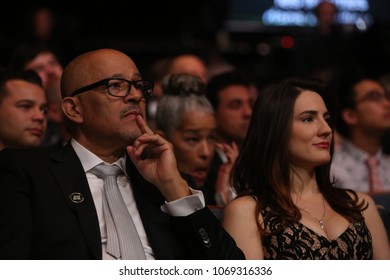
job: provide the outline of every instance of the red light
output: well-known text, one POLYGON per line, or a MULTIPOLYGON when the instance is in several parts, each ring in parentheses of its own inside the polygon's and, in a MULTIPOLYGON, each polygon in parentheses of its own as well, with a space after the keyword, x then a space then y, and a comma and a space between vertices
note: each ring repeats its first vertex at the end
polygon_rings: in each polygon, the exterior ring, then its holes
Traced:
POLYGON ((294 44, 294 41, 292 37, 290 36, 283 36, 281 39, 280 43, 283 48, 288 49, 292 48, 294 44))

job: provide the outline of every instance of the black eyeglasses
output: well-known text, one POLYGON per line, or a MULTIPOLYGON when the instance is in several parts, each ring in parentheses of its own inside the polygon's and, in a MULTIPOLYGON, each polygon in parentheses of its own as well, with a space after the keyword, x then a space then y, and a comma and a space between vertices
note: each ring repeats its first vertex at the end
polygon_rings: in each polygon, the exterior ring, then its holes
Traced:
POLYGON ((143 80, 131 81, 125 79, 119 78, 107 78, 86 86, 78 89, 73 92, 70 96, 74 96, 81 93, 91 90, 100 86, 105 86, 108 92, 111 96, 118 97, 126 97, 130 92, 132 84, 136 90, 140 90, 145 98, 150 97, 153 93, 154 86, 153 82, 147 80, 143 80))
POLYGON ((355 101, 356 104, 361 102, 370 101, 379 102, 377 103, 383 102, 386 98, 389 102, 390 100, 390 94, 388 93, 383 93, 379 91, 370 91, 364 96, 360 98, 355 101))

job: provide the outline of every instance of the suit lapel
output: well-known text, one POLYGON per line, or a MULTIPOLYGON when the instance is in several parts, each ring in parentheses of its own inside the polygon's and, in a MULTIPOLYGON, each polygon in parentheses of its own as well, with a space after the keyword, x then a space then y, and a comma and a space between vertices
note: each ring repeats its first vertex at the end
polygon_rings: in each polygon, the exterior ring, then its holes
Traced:
POLYGON ((126 167, 130 180, 139 213, 144 226, 144 228, 154 253, 156 259, 176 259, 183 254, 172 231, 170 224, 170 216, 163 212, 160 207, 166 201, 156 187, 145 180, 138 172, 133 164, 127 159, 126 167))
POLYGON ((69 207, 73 209, 75 213, 78 217, 80 222, 80 226, 84 234, 87 243, 93 255, 96 259, 102 259, 101 246, 101 241, 98 217, 86 176, 80 161, 69 142, 65 147, 56 151, 49 155, 53 162, 51 168, 59 186, 69 207))

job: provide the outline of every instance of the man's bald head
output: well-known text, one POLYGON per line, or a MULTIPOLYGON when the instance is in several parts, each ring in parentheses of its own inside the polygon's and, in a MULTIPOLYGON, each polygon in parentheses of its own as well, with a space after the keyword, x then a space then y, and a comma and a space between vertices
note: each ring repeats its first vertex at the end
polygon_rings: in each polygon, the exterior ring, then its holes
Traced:
POLYGON ((119 51, 112 49, 100 49, 91 51, 78 56, 69 63, 64 69, 61 80, 61 92, 63 98, 69 96, 77 89, 93 83, 106 78, 111 77, 117 73, 122 73, 127 67, 138 72, 138 70, 133 60, 125 54, 119 51))

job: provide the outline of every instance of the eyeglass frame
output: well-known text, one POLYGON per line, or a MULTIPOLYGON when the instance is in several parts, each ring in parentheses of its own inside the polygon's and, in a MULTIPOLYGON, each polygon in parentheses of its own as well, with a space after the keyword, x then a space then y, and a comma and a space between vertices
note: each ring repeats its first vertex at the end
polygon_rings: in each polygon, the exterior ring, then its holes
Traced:
POLYGON ((145 98, 152 96, 154 87, 154 83, 152 81, 148 80, 142 80, 131 81, 126 79, 120 78, 110 77, 112 78, 106 78, 96 82, 80 88, 73 91, 70 97, 73 97, 77 95, 96 88, 103 85, 105 86, 108 93, 110 95, 114 97, 122 98, 128 96, 130 93, 132 85, 136 89, 135 84, 139 82, 147 82, 151 84, 151 93, 149 94, 144 94, 144 92, 142 92, 145 98), (126 94, 122 96, 114 95, 110 92, 109 88, 109 84, 108 84, 110 80, 119 80, 127 82, 129 85, 128 89, 126 94))
POLYGON ((358 104, 362 102, 371 101, 379 103, 384 101, 386 98, 389 102, 390 100, 390 93, 384 92, 382 93, 376 90, 375 90, 367 93, 366 95, 359 98, 354 101, 355 104, 358 104))

